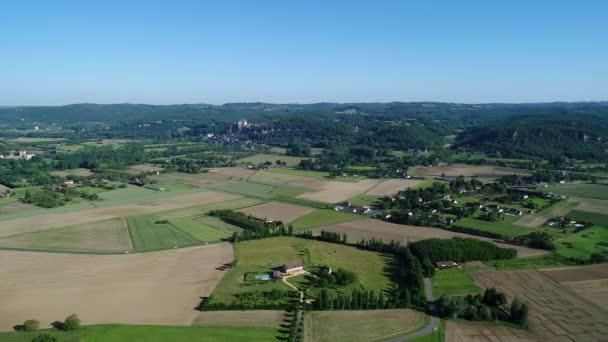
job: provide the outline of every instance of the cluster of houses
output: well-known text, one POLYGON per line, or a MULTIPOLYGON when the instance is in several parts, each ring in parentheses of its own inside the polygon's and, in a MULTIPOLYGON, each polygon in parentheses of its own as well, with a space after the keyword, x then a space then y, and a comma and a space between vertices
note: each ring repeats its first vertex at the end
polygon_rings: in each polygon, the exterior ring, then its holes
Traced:
POLYGON ((68 179, 64 179, 63 181, 52 185, 52 190, 55 191, 59 191, 65 188, 67 188, 72 186, 75 184, 74 180, 68 179))
POLYGON ((335 211, 347 212, 348 213, 364 215, 370 214, 372 213, 372 209, 368 206, 359 206, 353 205, 349 202, 344 202, 336 205, 334 208, 335 211))
POLYGON ((28 153, 26 150, 22 150, 12 153, 10 153, 6 155, 0 155, 0 159, 13 159, 26 160, 30 160, 36 155, 32 153, 28 153))
POLYGON ((584 228, 585 224, 572 220, 566 217, 560 216, 556 217, 553 217, 548 220, 545 224, 549 226, 550 227, 561 228, 572 227, 572 226, 576 228, 584 228))

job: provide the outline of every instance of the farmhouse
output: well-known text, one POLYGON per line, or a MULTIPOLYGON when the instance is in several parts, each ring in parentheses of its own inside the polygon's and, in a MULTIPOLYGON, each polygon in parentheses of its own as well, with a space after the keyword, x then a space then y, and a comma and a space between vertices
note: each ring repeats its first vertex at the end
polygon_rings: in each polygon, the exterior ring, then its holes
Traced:
POLYGON ((486 208, 487 211, 492 211, 496 212, 501 213, 505 210, 498 205, 492 204, 489 205, 487 205, 486 208))
POLYGON ((439 269, 444 269, 456 267, 460 266, 456 263, 457 262, 452 261, 437 261, 436 263, 435 261, 435 266, 439 269))
POLYGON ((291 261, 286 263, 280 267, 279 266, 279 271, 284 274, 287 275, 293 274, 304 270, 303 264, 301 260, 294 260, 296 261, 291 261))
POLYGON ((506 210, 505 214, 509 216, 520 216, 522 215, 522 211, 519 210, 514 208, 510 208, 506 210))
POLYGON ((346 202, 336 205, 334 208, 335 211, 340 211, 355 214, 361 214, 363 215, 371 213, 371 208, 367 206, 355 206, 351 205, 351 203, 346 202))

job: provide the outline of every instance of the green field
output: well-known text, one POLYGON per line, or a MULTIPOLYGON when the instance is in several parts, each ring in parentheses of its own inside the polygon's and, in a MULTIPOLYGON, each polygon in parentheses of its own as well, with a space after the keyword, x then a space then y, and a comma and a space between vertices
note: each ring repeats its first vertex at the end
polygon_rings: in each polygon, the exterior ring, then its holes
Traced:
POLYGON ((362 194, 360 195, 359 195, 349 199, 348 202, 349 202, 353 205, 364 206, 369 206, 378 201, 380 197, 370 195, 362 194))
POLYGON ((248 163, 255 164, 253 165, 264 163, 268 161, 274 164, 278 159, 285 163, 289 166, 297 166, 301 160, 306 159, 312 159, 308 158, 289 156, 282 155, 262 154, 258 154, 253 156, 252 156, 241 159, 239 159, 239 162, 248 163))
POLYGON ((202 242, 192 236, 182 231, 169 223, 157 223, 159 219, 156 215, 142 215, 144 216, 128 217, 127 221, 131 238, 133 242, 134 250, 139 252, 168 249, 197 245, 202 242))
POLYGON ((608 199, 608 185, 604 184, 571 183, 561 184, 550 185, 542 190, 554 192, 559 195, 569 196, 576 197, 582 197, 602 199, 608 199))
POLYGON ((29 342, 36 336, 42 333, 46 333, 56 337, 61 342, 148 342, 164 342, 168 341, 177 342, 206 341, 212 342, 267 341, 277 340, 282 334, 274 328, 252 327, 243 327, 233 326, 229 327, 213 326, 151 326, 123 325, 95 325, 93 326, 84 326, 80 330, 69 332, 54 330, 47 330, 36 332, 0 332, 0 340, 4 342, 29 342))
MULTIPOLYGON (((230 269, 218 285, 210 300, 210 304, 225 303, 237 303, 237 296, 241 293, 258 293, 271 290, 290 291, 291 289, 281 281, 271 280, 266 282, 244 283, 245 274, 252 272, 256 273, 271 272, 273 267, 279 266, 286 262, 294 260, 302 260, 308 269, 315 266, 329 266, 333 268, 343 268, 357 273, 358 282, 348 286, 373 290, 388 290, 391 283, 386 271, 392 259, 387 256, 372 252, 359 250, 353 247, 291 237, 277 237, 272 238, 240 242, 235 245, 235 253, 238 257, 238 261, 234 267, 230 269)), ((285 305, 287 298, 283 297, 271 301, 255 302, 259 303, 285 305)))
POLYGON ((54 142, 67 140, 67 138, 60 138, 40 137, 20 137, 18 138, 12 140, 12 141, 24 143, 33 143, 50 142, 54 142))
POLYGON ((290 197, 296 197, 300 195, 309 191, 311 191, 309 189, 301 188, 276 187, 270 191, 274 195, 290 197))
POLYGON ((442 295, 447 295, 451 296, 456 295, 460 296, 464 295, 481 293, 481 289, 477 286, 473 280, 466 272, 464 268, 450 268, 452 269, 437 270, 433 278, 433 293, 435 298, 438 298, 442 295))
POLYGON ((598 243, 608 243, 608 228, 593 226, 576 233, 570 234, 562 238, 558 239, 554 242, 557 248, 556 252, 560 255, 566 257, 581 258, 586 259, 593 253, 608 252, 608 246, 603 246, 598 243))
POLYGON ((271 191, 273 190, 273 186, 264 184, 247 182, 235 181, 229 181, 224 184, 212 185, 208 186, 208 188, 221 191, 243 195, 248 196, 264 198, 271 198, 272 196, 271 191))
POLYGON ((474 218, 469 218, 469 217, 461 219, 456 222, 456 225, 461 226, 478 229, 484 231, 500 234, 504 236, 511 237, 515 236, 529 233, 535 230, 522 227, 515 225, 511 223, 521 217, 519 216, 517 217, 507 217, 503 220, 492 222, 474 218))
POLYGON ((170 221, 174 226, 178 228, 199 240, 205 242, 213 242, 220 241, 230 236, 230 235, 209 225, 205 224, 200 221, 193 218, 182 218, 170 221))
POLYGON ((225 233, 226 234, 231 236, 233 233, 242 231, 242 228, 233 225, 225 222, 221 220, 216 217, 208 216, 204 216, 197 219, 201 222, 225 233))
POLYGON ((361 215, 352 214, 328 209, 318 209, 310 213, 300 217, 291 223, 295 230, 303 230, 324 225, 350 221, 352 220, 365 218, 361 215))
POLYGON ((274 168, 266 171, 270 172, 284 174, 295 176, 311 177, 323 180, 328 180, 330 173, 322 171, 316 171, 302 170, 291 168, 274 168))
MULTIPOLYGON (((595 224, 604 227, 608 227, 608 214, 595 213, 576 210, 572 210, 568 215, 569 218, 580 222, 587 222, 595 224)), ((606 209, 608 213, 608 208, 606 208, 606 209)))

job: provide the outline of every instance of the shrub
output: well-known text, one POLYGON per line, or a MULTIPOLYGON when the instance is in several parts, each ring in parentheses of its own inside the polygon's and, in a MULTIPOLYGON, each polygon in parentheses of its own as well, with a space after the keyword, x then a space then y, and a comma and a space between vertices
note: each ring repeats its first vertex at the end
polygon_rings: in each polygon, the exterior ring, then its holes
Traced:
POLYGON ((38 320, 32 319, 31 320, 27 320, 23 323, 22 328, 21 330, 27 332, 31 332, 35 331, 39 329, 40 323, 38 320))
POLYGON ((76 330, 80 328, 80 322, 81 324, 79 317, 75 314, 71 314, 71 315, 67 317, 64 321, 63 328, 63 330, 67 331, 71 331, 76 330))
POLYGON ((35 337, 30 341, 33 342, 56 342, 58 341, 57 338, 48 334, 42 334, 35 337))

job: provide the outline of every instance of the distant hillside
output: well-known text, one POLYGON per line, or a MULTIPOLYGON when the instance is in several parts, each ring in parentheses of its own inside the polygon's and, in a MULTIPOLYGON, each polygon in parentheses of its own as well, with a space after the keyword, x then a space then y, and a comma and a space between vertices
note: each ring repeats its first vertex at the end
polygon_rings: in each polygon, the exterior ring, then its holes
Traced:
POLYGON ((467 128, 464 132, 459 135, 454 146, 457 149, 476 150, 490 154, 513 158, 532 157, 547 159, 557 158, 563 156, 574 159, 593 161, 608 161, 608 116, 603 113, 597 114, 566 113, 548 115, 544 114, 534 115, 524 115, 506 118, 467 128))

